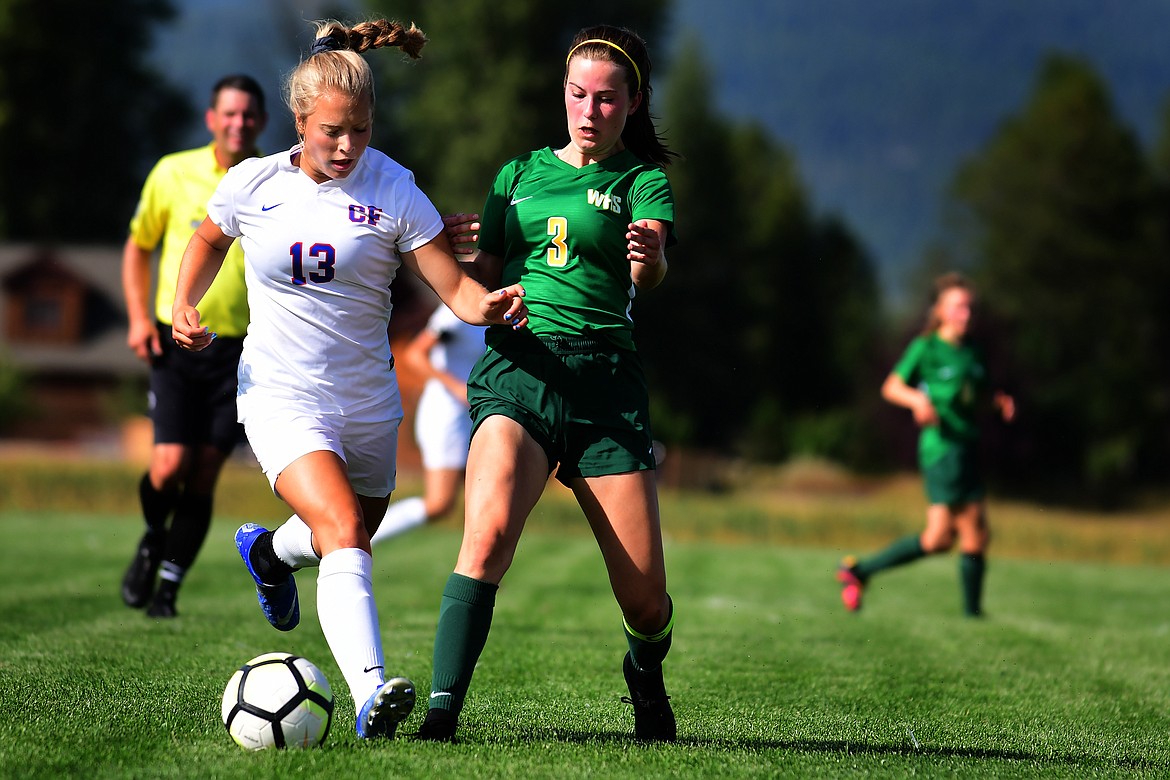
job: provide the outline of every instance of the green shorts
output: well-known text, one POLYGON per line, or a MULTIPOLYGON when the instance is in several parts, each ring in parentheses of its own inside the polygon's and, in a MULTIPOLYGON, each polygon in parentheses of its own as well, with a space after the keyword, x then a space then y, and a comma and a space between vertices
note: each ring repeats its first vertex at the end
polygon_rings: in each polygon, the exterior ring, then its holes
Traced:
POLYGON ((648 389, 637 353, 614 348, 605 342, 579 338, 539 338, 529 333, 518 333, 490 347, 476 364, 466 385, 474 432, 487 417, 500 414, 521 424, 545 451, 551 471, 556 466, 558 480, 608 475, 655 468, 649 422, 648 389))
POLYGON ((943 504, 949 506, 955 506, 977 502, 984 498, 985 490, 978 461, 978 448, 974 446, 953 447, 931 464, 922 466, 927 497, 930 504, 943 504))

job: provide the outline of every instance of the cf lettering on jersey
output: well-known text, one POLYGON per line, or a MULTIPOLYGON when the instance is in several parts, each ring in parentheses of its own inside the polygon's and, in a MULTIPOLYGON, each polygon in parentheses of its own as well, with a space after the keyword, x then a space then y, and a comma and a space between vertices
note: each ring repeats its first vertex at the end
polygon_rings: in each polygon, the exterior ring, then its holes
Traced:
POLYGON ((364 206, 352 204, 349 207, 349 218, 351 222, 358 223, 367 223, 371 226, 376 226, 383 213, 381 209, 373 205, 364 206))
POLYGON ((622 200, 620 196, 600 192, 594 189, 588 189, 587 198, 589 204, 603 210, 608 210, 618 214, 622 212, 621 204, 622 200))

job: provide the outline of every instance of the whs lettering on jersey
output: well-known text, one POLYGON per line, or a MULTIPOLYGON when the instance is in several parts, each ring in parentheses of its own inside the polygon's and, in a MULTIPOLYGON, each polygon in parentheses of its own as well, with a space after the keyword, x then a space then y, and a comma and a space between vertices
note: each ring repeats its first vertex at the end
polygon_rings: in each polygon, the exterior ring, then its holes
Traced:
POLYGON ((593 189, 589 189, 587 193, 587 199, 589 204, 598 208, 611 211, 618 214, 622 214, 622 197, 607 193, 603 193, 593 189))

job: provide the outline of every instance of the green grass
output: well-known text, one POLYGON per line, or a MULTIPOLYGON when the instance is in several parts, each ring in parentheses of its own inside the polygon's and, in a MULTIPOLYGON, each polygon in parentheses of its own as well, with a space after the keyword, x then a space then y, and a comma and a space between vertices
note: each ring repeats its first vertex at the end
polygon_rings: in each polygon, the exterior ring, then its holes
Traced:
MULTIPOLYGON (((241 517, 220 517, 181 596, 178 620, 157 622, 120 604, 119 580, 141 529, 132 511, 100 511, 105 499, 93 498, 91 511, 0 511, 5 553, 0 579, 0 777, 675 777, 720 776, 795 777, 1165 777, 1170 771, 1169 579, 1158 566, 1010 557, 991 560, 985 620, 961 618, 954 557, 935 557, 875 580, 861 615, 843 614, 831 576, 838 545, 792 547, 777 528, 801 535, 833 508, 767 510, 768 502, 726 497, 719 501, 676 494, 663 495, 668 518, 680 517, 666 553, 679 620, 666 674, 680 723, 678 745, 636 745, 620 672, 624 642, 600 558, 575 509, 553 490, 537 510, 499 597, 493 630, 463 713, 460 744, 362 743, 355 738, 353 706, 316 622, 314 577, 301 574, 302 626, 290 634, 275 633, 262 619, 230 538, 241 517), (329 743, 319 750, 247 754, 232 743, 219 721, 219 698, 232 669, 256 654, 276 650, 295 652, 317 662, 334 685, 338 704, 329 743)), ((459 546, 458 530, 450 523, 414 533, 376 551, 375 581, 389 672, 407 674, 427 690, 438 598, 459 546)), ((918 525, 917 511, 890 511, 881 533, 918 525)), ((110 478, 89 485, 100 495, 110 478)), ((252 474, 247 489, 264 493, 252 474)), ((417 729, 420 712, 403 729, 417 729)))

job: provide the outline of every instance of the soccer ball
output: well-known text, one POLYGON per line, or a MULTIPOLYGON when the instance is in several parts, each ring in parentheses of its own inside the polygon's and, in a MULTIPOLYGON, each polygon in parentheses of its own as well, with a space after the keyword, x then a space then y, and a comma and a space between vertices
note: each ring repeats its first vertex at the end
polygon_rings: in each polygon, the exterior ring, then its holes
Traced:
POLYGON ((292 747, 306 748, 322 744, 326 739, 331 723, 334 701, 330 686, 321 670, 305 658, 282 652, 272 652, 253 658, 237 670, 228 681, 223 695, 221 712, 224 725, 234 741, 243 748, 250 750, 292 747))

